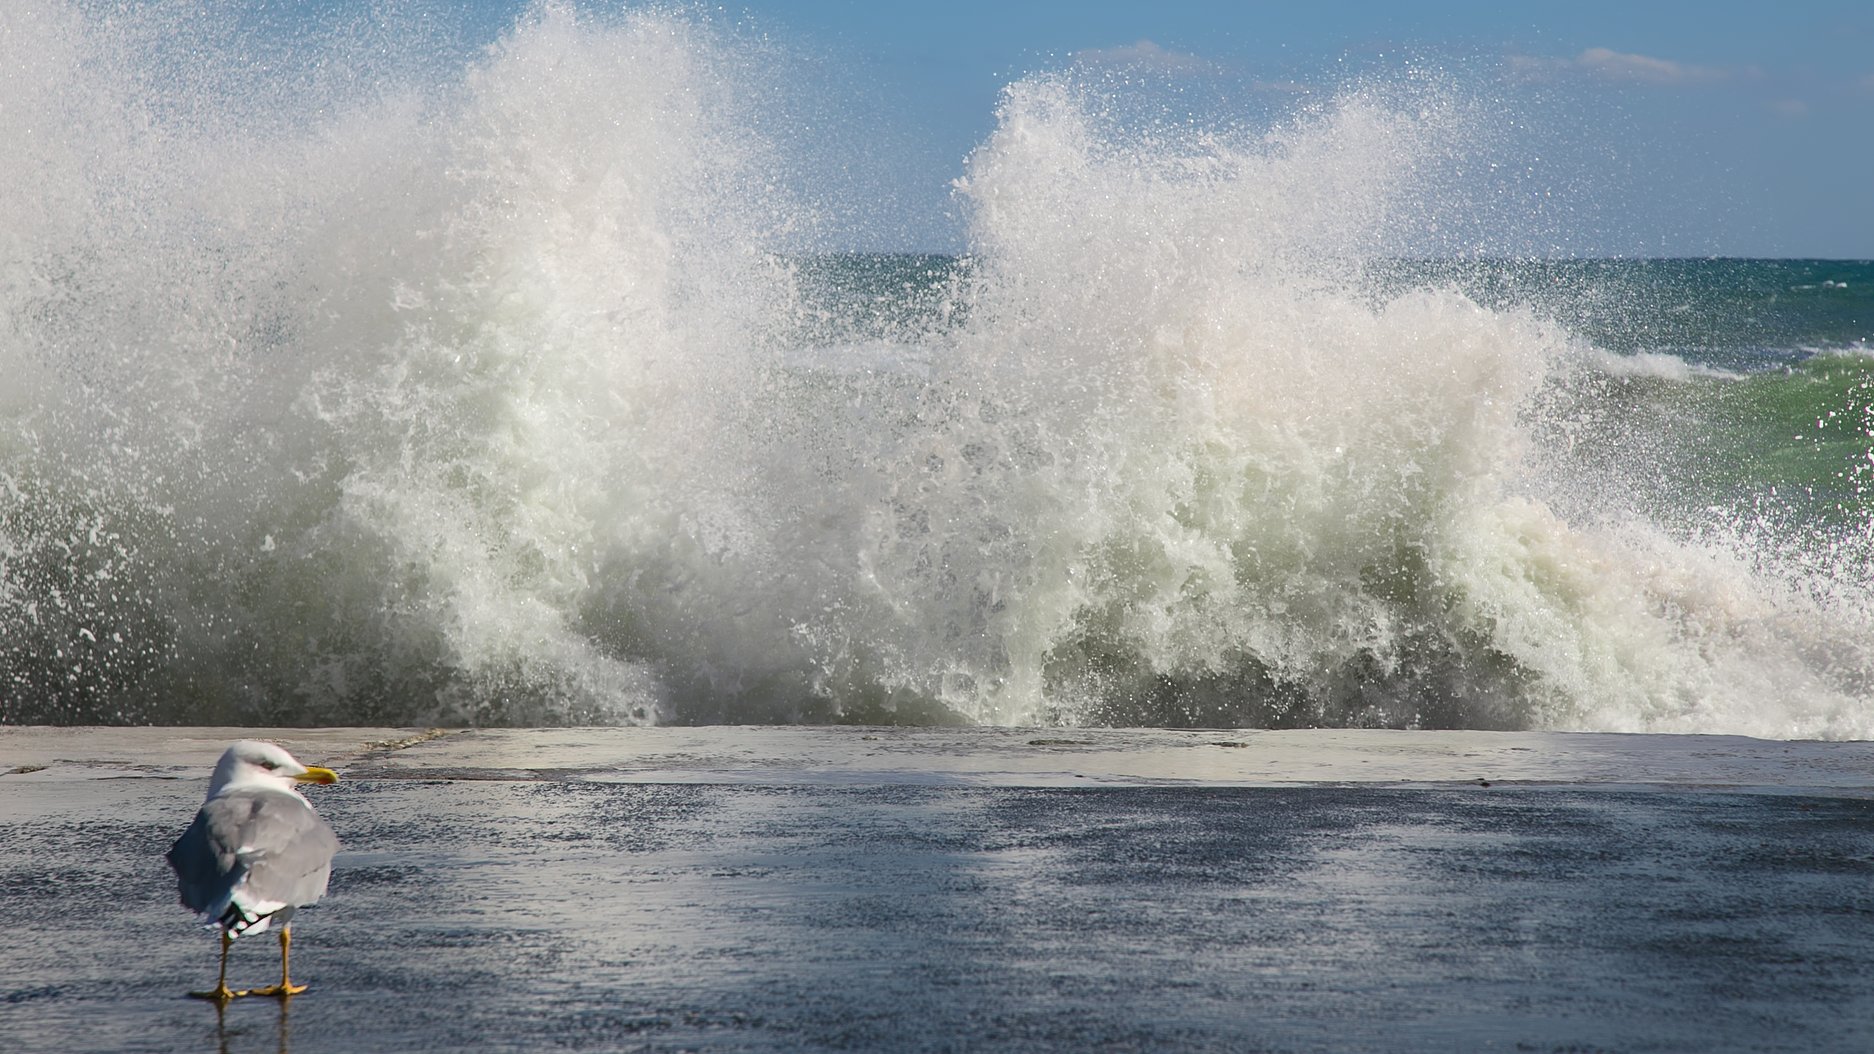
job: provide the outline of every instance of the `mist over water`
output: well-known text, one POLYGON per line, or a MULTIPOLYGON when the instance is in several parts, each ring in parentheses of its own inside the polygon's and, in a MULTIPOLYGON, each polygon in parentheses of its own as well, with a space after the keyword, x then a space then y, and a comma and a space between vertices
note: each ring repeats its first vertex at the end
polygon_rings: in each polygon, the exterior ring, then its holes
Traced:
POLYGON ((837 720, 1140 724, 1548 727, 1850 737, 1874 736, 1874 463, 1851 456, 1874 431, 1874 382, 1843 374, 1839 441, 1850 454, 1800 508, 1760 489, 1687 488, 1673 415, 1636 412, 1634 387, 1666 382, 1558 322, 1535 296, 1488 297, 1429 268, 1401 279, 1400 258, 1443 250, 1501 204, 1454 197, 1490 136, 1462 92, 1433 83, 1367 84, 1259 122, 1173 120, 1113 76, 1075 70, 1018 81, 956 183, 970 246, 966 259, 816 256, 825 216, 776 116, 786 90, 743 33, 664 13, 535 8, 485 52, 454 42, 449 28, 353 29, 256 57, 256 40, 165 7, 137 19, 46 1, 1 14, 0 138, 19 146, 0 158, 0 461, 0 721, 310 724, 837 720))

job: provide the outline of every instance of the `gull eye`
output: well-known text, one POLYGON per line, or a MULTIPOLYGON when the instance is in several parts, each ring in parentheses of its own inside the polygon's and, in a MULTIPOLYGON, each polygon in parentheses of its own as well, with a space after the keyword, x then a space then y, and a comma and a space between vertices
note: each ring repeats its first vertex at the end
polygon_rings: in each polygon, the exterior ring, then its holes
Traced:
POLYGON ((270 760, 261 762, 261 766, 266 769, 271 770, 278 769, 279 765, 276 761, 270 760))

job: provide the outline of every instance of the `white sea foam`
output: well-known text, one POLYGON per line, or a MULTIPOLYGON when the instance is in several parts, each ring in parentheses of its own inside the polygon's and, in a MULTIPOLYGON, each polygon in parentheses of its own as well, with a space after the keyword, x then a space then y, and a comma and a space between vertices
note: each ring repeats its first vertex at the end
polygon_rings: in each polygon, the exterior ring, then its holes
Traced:
POLYGON ((704 32, 681 20, 637 15, 600 24, 545 5, 460 77, 344 96, 306 130, 278 130, 227 98, 224 113, 139 89, 170 57, 176 25, 116 26, 60 4, 14 9, 11 48, 39 65, 7 119, 10 159, 7 374, 22 381, 9 405, 6 454, 30 496, 8 519, 10 619, 31 624, 59 660, 16 680, 18 695, 67 692, 77 716, 137 716, 143 679, 176 697, 165 716, 363 719, 377 710, 505 719, 616 719, 649 713, 658 697, 625 640, 597 649, 579 619, 620 546, 700 528, 712 512, 671 502, 662 484, 731 470, 713 402, 743 385, 742 356, 774 317, 775 263, 758 251, 775 216, 762 155, 704 32), (114 653, 68 648, 60 639, 87 622, 136 624, 132 643, 114 653))
POLYGON ((1376 295, 1363 262, 1408 250, 1448 205, 1434 190, 1468 134, 1464 110, 1435 91, 1354 91, 1259 131, 1135 121, 1108 86, 1064 75, 1017 82, 958 184, 973 256, 929 311, 833 347, 800 340, 809 312, 787 249, 806 210, 777 185, 787 159, 761 131, 762 84, 733 36, 662 13, 595 18, 546 4, 466 67, 372 80, 355 72, 371 48, 331 42, 295 121, 236 92, 197 98, 174 73, 175 23, 116 23, 45 1, 11 9, 0 57, 28 67, 0 110, 7 195, 0 230, 0 616, 6 716, 62 720, 579 722, 961 717, 982 722, 1404 724, 1727 731, 1776 736, 1874 736, 1874 612, 1865 538, 1794 539, 1769 525, 1675 525, 1623 507, 1590 457, 1554 448, 1557 378, 1578 362, 1575 341, 1529 311, 1492 311, 1444 287, 1376 295))

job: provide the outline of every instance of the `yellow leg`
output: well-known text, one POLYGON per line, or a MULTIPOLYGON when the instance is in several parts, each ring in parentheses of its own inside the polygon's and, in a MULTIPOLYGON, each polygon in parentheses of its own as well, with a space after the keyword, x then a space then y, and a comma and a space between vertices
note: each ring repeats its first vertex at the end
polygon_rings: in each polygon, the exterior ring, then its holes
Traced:
POLYGON ((288 997, 307 990, 305 985, 293 985, 290 980, 289 964, 290 946, 290 925, 283 925, 279 931, 279 942, 281 954, 281 982, 277 985, 235 993, 240 995, 288 997))
POLYGON ((221 941, 220 966, 217 988, 206 991, 190 991, 190 997, 214 1000, 222 1004, 242 993, 231 991, 226 984, 226 978, 229 949, 234 939, 232 935, 223 931, 221 941))

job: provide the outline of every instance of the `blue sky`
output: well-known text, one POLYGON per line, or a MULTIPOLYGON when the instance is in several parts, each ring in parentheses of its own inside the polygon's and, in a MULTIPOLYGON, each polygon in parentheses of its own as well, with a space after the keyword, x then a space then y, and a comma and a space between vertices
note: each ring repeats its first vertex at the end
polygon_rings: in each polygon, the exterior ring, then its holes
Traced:
MULTIPOLYGON (((998 91, 1022 74, 1102 55, 1180 63, 1248 83, 1293 85, 1330 93, 1354 71, 1371 74, 1412 61, 1460 69, 1510 106, 1526 106, 1548 141, 1574 139, 1600 170, 1585 191, 1600 202, 1590 231, 1556 233, 1565 251, 1629 255, 1737 255, 1874 257, 1874 4, 1859 2, 1509 4, 1498 2, 1393 3, 1041 2, 966 0, 936 4, 896 4, 842 0, 772 0, 727 4, 852 64, 902 125, 916 163, 895 169, 908 207, 936 212, 964 154, 992 130, 998 91)), ((940 235, 939 225, 912 225, 911 239, 940 235)))
MULTIPOLYGON (((972 0, 917 4, 851 0, 719 0, 705 17, 777 40, 817 84, 818 124, 852 147, 845 200, 857 202, 854 239, 872 248, 955 249, 961 238, 949 189, 967 153, 993 130, 999 91, 1021 76, 1078 62, 1131 61, 1255 92, 1321 97, 1357 76, 1382 78, 1408 64, 1448 70, 1529 132, 1528 152, 1547 151, 1560 194, 1572 194, 1579 225, 1551 220, 1539 239, 1551 251, 1577 254, 1874 257, 1874 2, 1841 0, 1573 3, 1432 2, 1253 3, 972 0)), ((525 0, 478 0, 485 26, 509 25, 525 0)))

